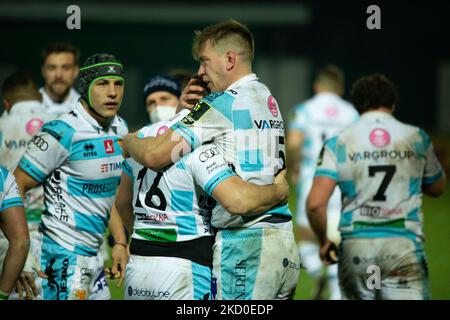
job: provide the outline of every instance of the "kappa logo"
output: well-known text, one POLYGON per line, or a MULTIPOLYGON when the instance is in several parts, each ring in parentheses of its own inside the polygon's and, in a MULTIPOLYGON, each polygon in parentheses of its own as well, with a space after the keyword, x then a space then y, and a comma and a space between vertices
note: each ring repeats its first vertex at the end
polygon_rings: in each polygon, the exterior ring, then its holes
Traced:
POLYGON ((114 148, 114 144, 113 140, 109 139, 110 140, 105 140, 104 143, 105 152, 108 154, 111 154, 115 152, 114 148))

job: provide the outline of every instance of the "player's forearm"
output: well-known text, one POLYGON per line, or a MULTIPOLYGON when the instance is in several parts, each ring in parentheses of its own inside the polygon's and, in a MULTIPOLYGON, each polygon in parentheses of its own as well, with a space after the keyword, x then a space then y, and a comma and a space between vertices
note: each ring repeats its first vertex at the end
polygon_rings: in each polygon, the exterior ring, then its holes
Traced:
POLYGON ((0 279, 0 291, 9 294, 12 290, 16 284, 19 275, 25 264, 29 248, 30 243, 29 238, 25 238, 21 239, 16 239, 9 242, 9 246, 4 260, 3 270, 0 279))
POLYGON ((284 185, 267 185, 261 186, 254 184, 250 183, 246 183, 246 187, 244 188, 243 192, 240 192, 242 200, 240 201, 242 208, 235 214, 242 215, 250 215, 261 214, 269 210, 278 204, 283 203, 287 201, 289 191, 288 186, 284 185))
POLYGON ((151 137, 142 138, 138 138, 136 134, 128 134, 123 138, 122 145, 123 150, 127 152, 132 158, 142 165, 146 165, 146 154, 148 149, 152 149, 154 142, 155 138, 151 137))
POLYGON ((116 243, 120 243, 127 244, 127 240, 126 235, 124 231, 123 225, 123 221, 115 208, 115 206, 113 206, 113 207, 109 221, 109 228, 112 236, 115 242, 116 243))
MULTIPOLYGON (((133 207, 132 207, 130 202, 126 203, 118 202, 116 199, 116 203, 115 206, 125 226, 128 233, 132 234, 133 229, 134 221, 133 207)), ((114 206, 112 210, 115 210, 114 206)))
POLYGON ((327 239, 327 212, 326 214, 327 206, 325 205, 313 205, 307 204, 307 214, 309 222, 311 227, 318 239, 321 245, 325 243, 327 239))

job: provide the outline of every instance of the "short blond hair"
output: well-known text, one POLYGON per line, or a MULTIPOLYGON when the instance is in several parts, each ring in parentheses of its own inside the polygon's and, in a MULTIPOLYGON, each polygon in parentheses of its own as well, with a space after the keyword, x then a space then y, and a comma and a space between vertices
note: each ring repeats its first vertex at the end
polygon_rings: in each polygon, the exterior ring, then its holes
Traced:
POLYGON ((192 49, 193 58, 197 60, 201 51, 209 39, 211 45, 216 51, 225 52, 229 50, 233 50, 242 55, 244 59, 251 63, 254 56, 254 39, 252 34, 248 28, 243 24, 235 20, 232 19, 213 25, 207 27, 201 31, 195 31, 195 36, 192 49))

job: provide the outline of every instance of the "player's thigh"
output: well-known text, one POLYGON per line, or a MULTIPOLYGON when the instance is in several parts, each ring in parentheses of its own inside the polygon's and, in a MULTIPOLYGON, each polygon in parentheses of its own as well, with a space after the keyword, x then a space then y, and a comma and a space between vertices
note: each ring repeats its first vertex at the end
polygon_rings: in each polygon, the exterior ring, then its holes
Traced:
POLYGON ((89 293, 88 300, 110 300, 111 296, 109 287, 104 270, 104 254, 101 248, 95 258, 96 262, 95 273, 91 280, 89 288, 89 293))
POLYGON ((428 268, 426 256, 421 243, 417 243, 412 240, 405 238, 395 239, 395 243, 389 246, 393 252, 390 253, 391 257, 395 255, 395 259, 386 266, 386 272, 381 284, 381 298, 388 300, 417 300, 430 299, 428 276, 428 268))
POLYGON ((190 260, 173 257, 148 257, 133 255, 132 254, 126 268, 125 291, 125 299, 130 300, 181 300, 183 299, 196 300, 208 299, 211 291, 211 270, 209 267, 194 263, 190 260))
POLYGON ((217 281, 217 299, 230 300, 243 300, 288 298, 295 292, 300 264, 297 248, 291 231, 280 230, 276 229, 250 228, 249 229, 229 230, 220 231, 217 235, 214 247, 213 272, 214 277, 217 281))

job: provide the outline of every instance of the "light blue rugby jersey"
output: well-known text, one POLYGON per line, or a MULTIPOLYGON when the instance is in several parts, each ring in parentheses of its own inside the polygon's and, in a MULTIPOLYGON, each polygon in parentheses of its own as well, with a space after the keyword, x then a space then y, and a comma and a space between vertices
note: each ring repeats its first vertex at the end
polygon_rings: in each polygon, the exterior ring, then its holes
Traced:
MULTIPOLYGON (((201 99, 189 114, 170 128, 182 136, 194 149, 207 142, 212 141, 226 161, 234 167, 235 171, 243 180, 262 185, 273 183, 274 177, 285 165, 285 138, 283 121, 276 101, 266 86, 259 82, 256 74, 249 74, 231 85, 225 92, 213 93, 201 99)), ((263 216, 249 218, 230 214, 219 206, 214 209, 212 221, 213 226, 218 228, 235 227, 252 224, 249 220, 259 221, 263 216)), ((292 215, 287 205, 270 210, 267 214, 276 214, 291 217, 292 215)))
POLYGON ((0 165, 0 213, 4 210, 12 207, 21 206, 23 207, 23 202, 21 197, 15 180, 13 175, 4 167, 0 165))
POLYGON ((96 254, 103 240, 103 235, 108 224, 109 217, 115 196, 122 169, 121 163, 123 159, 120 144, 121 137, 129 132, 124 120, 117 116, 113 120, 109 129, 106 133, 95 119, 88 114, 79 102, 72 112, 61 115, 55 120, 47 122, 42 128, 40 132, 34 136, 29 144, 26 152, 18 165, 33 178, 44 185, 46 211, 42 215, 41 230, 61 246, 78 254, 91 256, 96 254))
MULTIPOLYGON (((133 179, 133 208, 135 216, 134 228, 132 237, 139 240, 163 242, 177 242, 191 240, 206 236, 214 236, 211 224, 211 217, 212 209, 216 206, 216 202, 211 196, 213 191, 217 184, 229 177, 235 175, 218 151, 216 146, 211 144, 201 146, 181 159, 175 164, 164 170, 156 172, 144 167, 131 158, 124 160, 124 172, 133 179)), ((174 123, 180 120, 189 111, 185 110, 170 121, 160 122, 143 128, 138 132, 138 137, 156 136, 165 132, 174 123)))
POLYGON ((421 189, 423 184, 431 184, 439 180, 444 174, 442 168, 435 155, 431 141, 427 134, 420 128, 405 124, 397 120, 392 116, 383 112, 372 111, 363 114, 358 122, 345 130, 341 134, 326 141, 323 149, 319 158, 315 176, 324 176, 336 180, 341 190, 343 197, 343 205, 339 228, 343 239, 353 237, 372 237, 403 236, 418 241, 423 241, 423 232, 422 193, 421 189))

